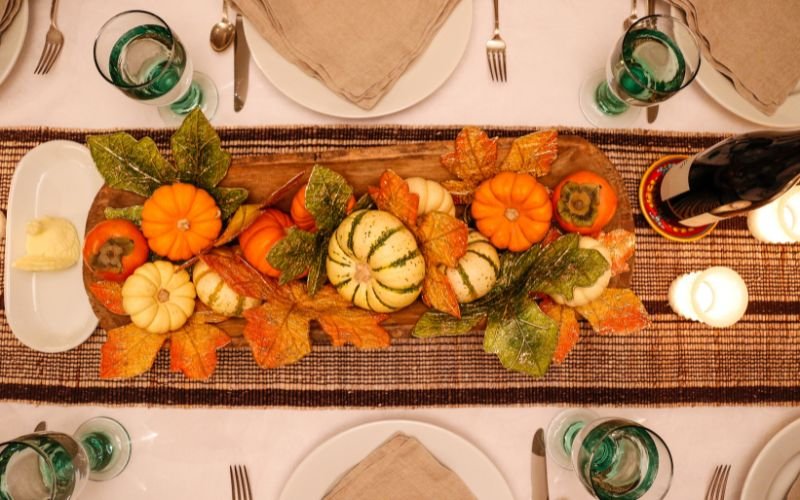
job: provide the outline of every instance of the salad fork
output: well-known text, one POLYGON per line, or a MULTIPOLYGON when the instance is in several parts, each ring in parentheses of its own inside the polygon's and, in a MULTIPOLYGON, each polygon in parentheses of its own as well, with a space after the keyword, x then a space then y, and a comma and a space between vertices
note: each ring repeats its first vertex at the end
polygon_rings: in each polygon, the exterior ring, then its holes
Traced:
POLYGON ((705 500, 724 500, 725 497, 726 487, 731 467, 730 465, 718 465, 715 469, 706 493, 705 500))
POLYGON ((486 47, 487 56, 492 80, 506 82, 506 42, 501 38, 499 30, 499 0, 494 0, 494 15, 495 25, 493 37, 487 42, 486 47))
POLYGON ((230 472, 232 500, 253 500, 248 473, 245 465, 234 465, 229 468, 230 472))
POLYGON ((35 74, 43 75, 48 73, 58 56, 63 46, 64 40, 63 35, 56 25, 56 16, 58 0, 52 0, 50 15, 50 26, 46 35, 46 41, 39 61, 35 70, 35 74))

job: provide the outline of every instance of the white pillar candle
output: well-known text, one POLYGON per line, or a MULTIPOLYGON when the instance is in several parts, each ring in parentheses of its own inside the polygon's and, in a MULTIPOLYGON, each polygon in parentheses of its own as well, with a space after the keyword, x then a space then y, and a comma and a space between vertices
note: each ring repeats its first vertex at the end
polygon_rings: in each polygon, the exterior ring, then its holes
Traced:
POLYGON ((672 309, 681 316, 696 321, 700 321, 714 327, 721 328, 731 326, 741 319, 745 312, 749 301, 747 288, 745 283, 737 272, 727 267, 715 266, 702 271, 690 273, 679 276, 671 285, 669 291, 669 302, 672 309))
POLYGON ((760 241, 768 243, 791 243, 800 241, 800 186, 795 186, 780 197, 772 202, 748 213, 747 221, 749 230, 754 237, 760 241))

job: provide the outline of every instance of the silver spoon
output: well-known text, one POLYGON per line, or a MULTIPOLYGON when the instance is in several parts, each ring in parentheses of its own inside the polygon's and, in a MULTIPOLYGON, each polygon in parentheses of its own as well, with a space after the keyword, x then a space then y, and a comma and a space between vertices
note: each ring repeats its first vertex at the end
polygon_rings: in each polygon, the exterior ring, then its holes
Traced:
POLYGON ((223 11, 222 20, 215 24, 212 29, 210 35, 210 43, 213 49, 219 52, 223 51, 229 47, 233 41, 235 34, 235 28, 228 18, 228 0, 223 0, 223 11))

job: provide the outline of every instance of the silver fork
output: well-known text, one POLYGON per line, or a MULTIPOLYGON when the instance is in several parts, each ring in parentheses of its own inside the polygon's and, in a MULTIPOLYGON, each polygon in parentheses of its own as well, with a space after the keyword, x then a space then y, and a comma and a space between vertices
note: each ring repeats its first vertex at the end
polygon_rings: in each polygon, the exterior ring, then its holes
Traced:
POLYGON ((52 0, 50 16, 50 26, 46 36, 46 41, 37 66, 35 70, 35 74, 47 74, 57 58, 63 46, 64 40, 63 35, 56 25, 56 16, 58 0, 52 0))
POLYGON ((705 500, 724 500, 725 497, 726 487, 731 467, 730 465, 718 465, 715 469, 710 482, 706 493, 705 500))
POLYGON ((506 42, 501 38, 499 30, 499 0, 494 0, 494 13, 495 25, 493 37, 487 42, 486 46, 487 58, 489 65, 492 80, 505 82, 507 80, 506 65, 506 42))
POLYGON ((253 500, 248 473, 245 465, 234 465, 230 467, 230 476, 231 482, 232 500, 253 500))

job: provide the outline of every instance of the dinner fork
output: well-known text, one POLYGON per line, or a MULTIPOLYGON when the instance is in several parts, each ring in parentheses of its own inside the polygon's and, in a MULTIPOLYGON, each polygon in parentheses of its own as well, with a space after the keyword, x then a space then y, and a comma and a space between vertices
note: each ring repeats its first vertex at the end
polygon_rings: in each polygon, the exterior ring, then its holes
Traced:
POLYGON ((499 30, 499 0, 494 0, 494 17, 495 25, 493 37, 487 42, 486 46, 487 58, 490 69, 491 77, 493 81, 506 81, 506 42, 501 38, 499 30))
POLYGON ((724 500, 728 478, 731 467, 730 465, 718 465, 715 469, 713 474, 706 493, 705 500, 724 500))
POLYGON ((253 499, 247 470, 245 465, 234 465, 229 468, 230 472, 232 500, 251 500, 253 499))
POLYGON ((64 40, 63 35, 56 25, 56 16, 58 0, 52 0, 50 16, 50 26, 46 35, 46 41, 39 61, 35 70, 35 74, 43 75, 48 73, 58 56, 63 46, 64 40))

